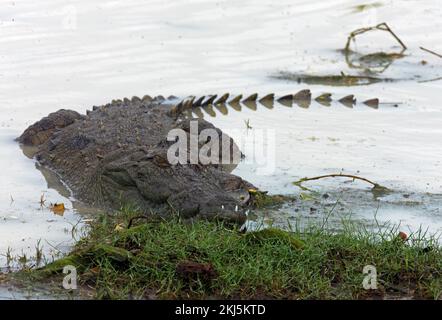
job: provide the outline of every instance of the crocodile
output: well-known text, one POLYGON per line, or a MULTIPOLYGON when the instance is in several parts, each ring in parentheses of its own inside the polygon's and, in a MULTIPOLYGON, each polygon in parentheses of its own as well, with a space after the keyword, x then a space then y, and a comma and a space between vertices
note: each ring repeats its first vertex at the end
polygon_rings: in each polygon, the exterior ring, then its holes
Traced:
MULTIPOLYGON (((250 189, 256 189, 252 184, 230 173, 242 157, 239 149, 231 138, 210 123, 202 119, 189 119, 169 115, 175 105, 166 101, 160 96, 155 98, 133 99, 125 99, 100 106, 95 106, 84 115, 72 110, 62 109, 52 113, 28 127, 17 140, 24 146, 30 146, 35 150, 32 155, 40 165, 53 171, 70 190, 75 198, 94 207, 112 210, 120 210, 123 206, 128 205, 146 214, 164 215, 177 214, 186 219, 199 218, 221 220, 227 223, 240 224, 245 221, 246 215, 245 211, 250 201, 250 189), (223 141, 228 141, 231 152, 231 163, 211 164, 204 165, 197 162, 171 164, 168 159, 168 149, 178 141, 168 139, 168 133, 173 129, 180 129, 185 133, 186 139, 190 140, 192 135, 198 138, 203 129, 213 129, 223 141), (192 132, 192 121, 197 123, 197 132, 192 132)), ((208 141, 197 141, 200 147, 208 141)))
MULTIPOLYGON (((246 220, 247 212, 257 188, 250 183, 231 173, 243 155, 233 140, 227 135, 207 121, 191 114, 198 108, 223 108, 227 104, 237 109, 242 104, 252 108, 258 103, 271 108, 274 101, 287 105, 295 102, 305 107, 309 105, 311 94, 309 90, 304 90, 294 95, 286 95, 276 99, 274 94, 268 94, 259 99, 256 93, 243 99, 241 94, 230 99, 228 94, 199 97, 191 96, 180 100, 176 97, 149 96, 118 99, 100 106, 95 106, 84 115, 72 110, 62 109, 52 113, 28 127, 17 140, 23 145, 35 147, 33 155, 40 165, 51 170, 67 185, 78 200, 99 208, 117 210, 128 204, 147 214, 158 215, 169 215, 175 213, 186 219, 202 218, 220 220, 230 223, 241 224, 246 220), (210 138, 201 138, 200 133, 205 129, 214 129, 221 139, 228 141, 230 157, 228 162, 204 163, 190 161, 191 156, 187 154, 185 163, 170 163, 168 156, 169 148, 178 141, 168 138, 171 129, 182 129, 188 144, 195 135, 200 148, 209 142, 210 138), (197 123, 197 132, 192 132, 192 123, 197 123)), ((326 104, 331 101, 331 94, 322 94, 315 101, 326 104)), ((351 95, 338 100, 345 105, 354 104, 355 98, 351 95)), ((373 99, 364 103, 377 108, 379 100, 373 99)), ((221 157, 223 146, 219 146, 219 157, 221 157)))

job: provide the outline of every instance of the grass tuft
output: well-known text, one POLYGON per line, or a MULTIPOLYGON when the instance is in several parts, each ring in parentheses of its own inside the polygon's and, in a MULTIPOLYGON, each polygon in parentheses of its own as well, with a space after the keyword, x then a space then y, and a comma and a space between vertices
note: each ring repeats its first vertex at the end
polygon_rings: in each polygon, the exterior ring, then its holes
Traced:
POLYGON ((442 290, 442 251, 435 238, 422 237, 421 233, 411 234, 407 240, 398 237, 397 229, 381 229, 377 232, 369 231, 347 223, 342 231, 334 233, 321 227, 310 227, 301 231, 288 232, 273 228, 242 234, 239 230, 228 228, 219 223, 200 221, 186 223, 176 220, 154 220, 138 219, 128 228, 129 222, 137 214, 124 212, 117 216, 104 215, 92 223, 89 235, 78 242, 70 255, 43 268, 28 272, 41 278, 58 276, 63 278, 62 269, 67 263, 77 267, 81 285, 95 288, 96 298, 124 299, 133 298, 245 298, 332 299, 357 299, 398 296, 419 298, 440 299, 442 290), (377 268, 378 290, 367 290, 363 288, 363 267, 371 264, 377 268))

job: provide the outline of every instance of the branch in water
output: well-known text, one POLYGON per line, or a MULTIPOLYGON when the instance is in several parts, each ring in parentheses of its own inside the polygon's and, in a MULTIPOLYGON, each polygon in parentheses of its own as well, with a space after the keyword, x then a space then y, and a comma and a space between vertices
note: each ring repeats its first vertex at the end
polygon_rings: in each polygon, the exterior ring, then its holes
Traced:
POLYGON ((440 58, 442 58, 442 55, 435 52, 431 50, 427 49, 423 47, 420 47, 420 49, 436 56, 440 58))
POLYGON ((309 178, 307 177, 301 179, 295 182, 292 183, 304 190, 310 190, 302 185, 303 182, 317 180, 325 178, 334 178, 339 177, 350 178, 354 180, 360 180, 368 183, 372 185, 374 187, 370 190, 377 192, 389 192, 388 188, 382 186, 368 179, 354 175, 346 174, 326 174, 328 175, 323 175, 309 178))
POLYGON ((350 33, 350 35, 348 36, 346 45, 344 50, 345 52, 349 52, 350 50, 350 46, 351 40, 355 39, 358 35, 371 31, 375 30, 379 30, 389 32, 396 40, 401 46, 405 51, 407 48, 405 44, 403 42, 392 30, 385 22, 372 27, 367 27, 358 29, 350 33))

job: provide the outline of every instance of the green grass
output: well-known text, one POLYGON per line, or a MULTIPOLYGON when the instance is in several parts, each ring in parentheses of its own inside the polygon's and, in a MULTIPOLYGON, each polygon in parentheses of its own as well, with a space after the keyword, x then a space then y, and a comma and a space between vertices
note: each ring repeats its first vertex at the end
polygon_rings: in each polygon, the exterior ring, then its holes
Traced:
POLYGON ((242 234, 237 230, 227 228, 220 224, 204 221, 185 223, 177 219, 149 221, 145 219, 134 220, 131 227, 127 228, 133 213, 124 212, 114 217, 104 215, 92 223, 89 235, 78 243, 70 255, 41 269, 27 272, 35 279, 63 277, 61 270, 66 263, 77 266, 81 285, 93 287, 97 298, 125 299, 130 298, 222 298, 331 299, 361 299, 384 295, 392 290, 403 296, 408 289, 414 290, 410 295, 419 298, 442 299, 442 252, 435 239, 424 240, 421 234, 413 235, 405 242, 398 237, 396 228, 374 233, 351 224, 346 224, 343 232, 333 233, 318 227, 310 227, 302 231, 286 232, 276 229, 270 229, 242 234), (183 261, 200 263, 213 267, 215 273, 210 276, 198 275, 185 275, 176 269, 183 261), (364 275, 362 271, 365 265, 376 265, 378 276, 378 290, 365 290, 362 285, 364 275))

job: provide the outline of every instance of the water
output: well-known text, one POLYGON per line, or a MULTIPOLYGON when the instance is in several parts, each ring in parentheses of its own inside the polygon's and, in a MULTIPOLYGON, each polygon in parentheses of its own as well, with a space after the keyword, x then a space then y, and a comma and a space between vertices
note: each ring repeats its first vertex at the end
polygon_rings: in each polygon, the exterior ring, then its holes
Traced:
MULTIPOLYGON (((67 2, 18 0, 4 3, 0 15, 0 166, 3 170, 0 191, 0 253, 11 247, 16 254, 32 253, 39 238, 48 254, 67 250, 73 242, 70 230, 82 218, 68 193, 62 194, 48 185, 33 161, 25 157, 13 139, 36 120, 62 107, 84 112, 93 105, 106 103, 115 98, 160 94, 180 96, 215 93, 292 93, 308 87, 315 93, 332 92, 338 97, 353 93, 361 100, 377 97, 386 102, 401 102, 399 108, 386 107, 375 110, 359 105, 352 110, 342 107, 284 108, 232 111, 226 116, 218 115, 210 121, 238 139, 264 130, 275 133, 275 167, 269 175, 259 174, 253 166, 243 163, 234 171, 258 186, 273 193, 297 194, 301 191, 290 183, 302 177, 339 172, 362 175, 395 190, 395 194, 383 199, 377 218, 401 223, 408 228, 429 227, 432 232, 442 231, 441 207, 442 181, 442 106, 441 97, 442 81, 420 82, 442 76, 442 59, 419 50, 419 45, 442 53, 442 9, 438 0, 381 1, 361 12, 354 6, 373 2, 344 0, 320 1, 267 0, 239 1, 154 1, 102 1, 80 0, 67 2), (307 85, 273 78, 281 71, 304 74, 354 74, 359 71, 349 68, 339 50, 345 46, 348 33, 357 28, 384 22, 388 23, 408 47, 405 57, 396 61, 379 76, 399 81, 355 87, 330 87, 322 85, 307 85), (42 192, 48 203, 64 202, 68 209, 62 217, 39 205, 42 192), (248 120, 253 129, 245 130, 244 120, 248 120)), ((334 180, 321 180, 308 184, 323 193, 330 193, 332 200, 344 190, 350 195, 369 189, 365 184, 348 184, 334 180)), ((374 34, 357 40, 359 51, 395 46, 387 34, 374 34)), ((352 200, 364 198, 364 205, 349 208, 361 219, 371 219, 378 206, 363 193, 352 200)), ((289 218, 304 214, 285 208, 279 217, 289 218)))

